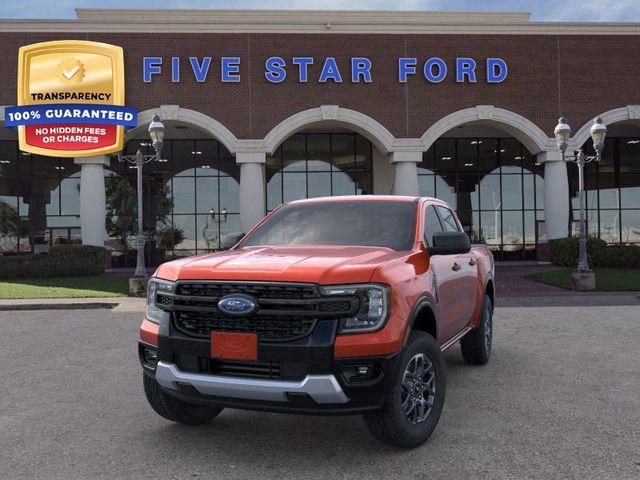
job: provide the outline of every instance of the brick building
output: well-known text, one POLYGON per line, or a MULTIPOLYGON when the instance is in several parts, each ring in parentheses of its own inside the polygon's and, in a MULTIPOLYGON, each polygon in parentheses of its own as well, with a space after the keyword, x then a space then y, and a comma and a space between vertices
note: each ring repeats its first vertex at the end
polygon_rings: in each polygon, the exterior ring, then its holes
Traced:
MULTIPOLYGON (((440 197, 454 206, 473 241, 486 242, 500 259, 534 259, 545 241, 575 233, 578 206, 576 166, 562 162, 552 133, 559 116, 566 116, 573 128, 570 148, 591 150, 588 128, 598 115, 609 128, 602 161, 586 168, 588 232, 611 243, 640 243, 640 57, 640 24, 585 23, 571 24, 530 22, 528 13, 473 13, 191 10, 159 11, 79 9, 74 20, 0 20, 0 105, 15 105, 18 47, 47 40, 82 39, 121 45, 125 55, 126 105, 138 108, 140 126, 127 134, 126 152, 149 148, 145 130, 154 112, 159 113, 168 129, 162 162, 153 162, 144 169, 145 223, 151 243, 168 227, 181 228, 186 239, 174 247, 176 254, 189 254, 218 249, 223 234, 247 229, 281 202, 304 197, 351 194, 408 194, 440 197)), ((60 159, 20 153, 15 132, 3 127, 0 133, 0 205, 5 213, 0 228, 0 252, 39 251, 60 242, 106 243, 123 265, 121 241, 105 228, 105 209, 114 185, 124 179, 134 185, 136 171, 110 157, 60 159)))

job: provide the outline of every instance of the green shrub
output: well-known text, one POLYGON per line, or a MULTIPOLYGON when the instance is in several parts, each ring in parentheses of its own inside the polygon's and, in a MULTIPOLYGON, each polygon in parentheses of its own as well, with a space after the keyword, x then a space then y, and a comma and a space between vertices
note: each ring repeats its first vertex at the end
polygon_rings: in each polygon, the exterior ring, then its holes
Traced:
POLYGON ((15 278, 34 278, 57 277, 86 276, 95 276, 104 272, 106 249, 102 247, 69 245, 58 245, 51 248, 48 254, 36 254, 13 256, 0 256, 0 278, 10 279, 15 278))
POLYGON ((600 267, 619 268, 640 268, 640 246, 634 245, 610 245, 601 251, 596 253, 594 257, 594 266, 600 267))
MULTIPOLYGON (((587 255, 590 267, 623 268, 640 268, 640 246, 630 245, 607 245, 605 241, 594 237, 588 237, 587 242, 587 255)), ((557 265, 571 267, 576 267, 578 260, 578 238, 565 238, 551 241, 551 261, 557 265)))

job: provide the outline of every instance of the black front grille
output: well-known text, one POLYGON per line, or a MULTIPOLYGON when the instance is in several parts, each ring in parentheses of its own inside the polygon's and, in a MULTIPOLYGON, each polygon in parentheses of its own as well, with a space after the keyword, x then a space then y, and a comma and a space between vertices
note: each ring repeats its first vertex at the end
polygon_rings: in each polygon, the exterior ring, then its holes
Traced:
POLYGON ((205 297, 221 297, 230 294, 244 294, 252 296, 258 299, 308 299, 320 297, 317 287, 313 285, 300 285, 244 283, 204 283, 186 283, 178 284, 176 290, 177 295, 205 297))
POLYGON ((173 313, 173 319, 175 328, 185 334, 198 337, 209 337, 211 332, 218 331, 249 333, 256 333, 261 341, 278 342, 303 338, 311 334, 318 319, 339 318, 354 314, 359 309, 359 301, 357 297, 327 297, 321 295, 318 286, 313 284, 238 282, 178 282, 174 293, 157 293, 157 302, 160 307, 173 313), (247 317, 230 316, 218 310, 217 304, 221 297, 232 294, 242 294, 252 296, 258 304, 256 312, 247 317))
POLYGON ((211 332, 218 331, 249 333, 256 333, 261 340, 274 341, 292 340, 304 337, 311 333, 317 320, 306 316, 284 315, 257 315, 245 318, 235 318, 227 317, 211 312, 188 312, 176 311, 174 315, 176 328, 184 333, 194 336, 209 337, 211 332))

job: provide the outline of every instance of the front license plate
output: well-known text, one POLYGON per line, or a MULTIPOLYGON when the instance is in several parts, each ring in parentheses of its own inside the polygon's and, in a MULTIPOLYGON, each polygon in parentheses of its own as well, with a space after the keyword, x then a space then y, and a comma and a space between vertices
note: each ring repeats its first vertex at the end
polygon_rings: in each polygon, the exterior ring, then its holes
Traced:
POLYGON ((247 360, 257 360, 257 353, 258 339, 256 334, 251 334, 224 332, 211 332, 211 349, 210 354, 211 358, 224 359, 247 360))

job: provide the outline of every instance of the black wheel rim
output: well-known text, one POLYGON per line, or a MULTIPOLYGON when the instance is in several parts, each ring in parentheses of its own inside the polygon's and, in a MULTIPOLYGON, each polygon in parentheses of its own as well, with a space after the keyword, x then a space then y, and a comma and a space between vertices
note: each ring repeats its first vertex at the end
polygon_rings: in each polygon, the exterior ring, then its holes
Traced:
POLYGON ((421 353, 413 356, 408 363, 403 374, 401 390, 401 399, 402 409, 404 414, 410 423, 417 424, 424 422, 431 412, 435 401, 436 383, 436 375, 433 363, 426 354, 421 353))

